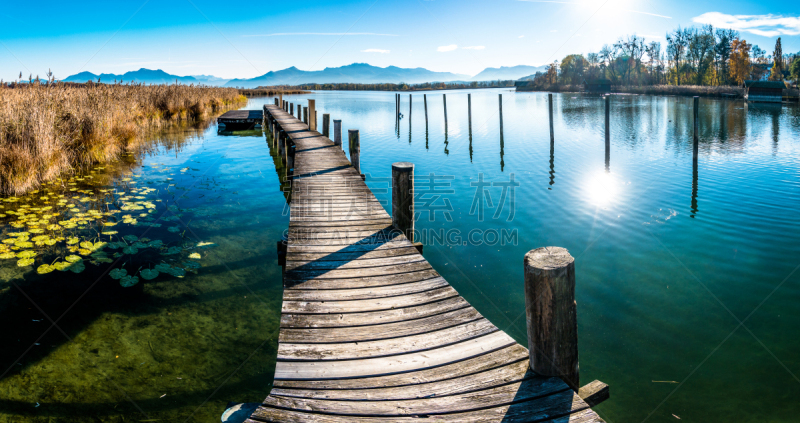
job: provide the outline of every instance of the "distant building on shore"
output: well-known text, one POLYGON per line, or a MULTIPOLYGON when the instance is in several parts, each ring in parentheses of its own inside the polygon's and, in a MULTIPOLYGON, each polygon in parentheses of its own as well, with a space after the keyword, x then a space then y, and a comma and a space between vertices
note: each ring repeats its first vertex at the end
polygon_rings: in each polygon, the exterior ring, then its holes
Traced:
POLYGON ((751 102, 760 102, 781 103, 783 99, 783 92, 786 87, 783 81, 764 81, 746 80, 743 84, 745 100, 751 102))

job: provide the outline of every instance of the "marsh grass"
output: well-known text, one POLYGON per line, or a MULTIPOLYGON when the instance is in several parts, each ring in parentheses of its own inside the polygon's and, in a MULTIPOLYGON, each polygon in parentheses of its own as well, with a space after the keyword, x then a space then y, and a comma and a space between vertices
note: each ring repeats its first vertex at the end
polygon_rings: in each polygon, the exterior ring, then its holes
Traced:
POLYGON ((14 88, 0 87, 0 194, 21 194, 36 188, 66 172, 74 172, 96 164, 109 162, 135 146, 137 141, 154 131, 175 123, 202 120, 227 108, 243 104, 247 101, 236 89, 199 86, 122 84, 88 84, 77 86, 50 82, 46 84, 19 84, 14 88))

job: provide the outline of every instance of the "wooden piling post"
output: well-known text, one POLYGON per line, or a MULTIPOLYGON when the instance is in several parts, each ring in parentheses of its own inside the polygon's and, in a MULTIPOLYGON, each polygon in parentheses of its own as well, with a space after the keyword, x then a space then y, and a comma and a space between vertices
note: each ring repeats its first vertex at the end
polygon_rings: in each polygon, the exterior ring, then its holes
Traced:
POLYGON ((322 135, 329 138, 330 136, 329 125, 330 127, 330 114, 323 114, 322 121, 322 135))
POLYGON ((308 122, 310 131, 316 131, 317 127, 316 122, 316 117, 315 100, 311 99, 308 102, 308 117, 309 121, 308 122))
POLYGON ((334 132, 334 145, 338 146, 342 146, 341 120, 333 120, 334 132))
POLYGON ((298 104, 297 109, 297 119, 301 121, 302 121, 302 106, 298 104))
POLYGON ((290 114, 293 115, 294 115, 294 103, 290 103, 289 107, 290 111, 290 114))
POLYGON ((424 105, 425 117, 426 127, 427 129, 428 122, 427 103, 427 101, 426 94, 423 95, 424 105))
POLYGON ((303 110, 303 117, 302 121, 307 125, 308 125, 308 107, 304 107, 303 110))
POLYGON ((579 380, 577 317, 575 298, 575 276, 574 259, 564 247, 544 247, 529 251, 524 258, 524 276, 527 330, 531 369, 539 375, 560 377, 576 392, 580 389, 579 380))
POLYGON ((414 243, 414 164, 409 162, 396 162, 392 164, 392 222, 393 226, 404 234, 410 242, 414 243))
POLYGON ((444 115, 445 127, 446 129, 447 127, 447 117, 446 98, 446 94, 443 94, 444 115))
POLYGON ((471 94, 468 94, 468 124, 469 132, 471 135, 471 94))
POLYGON ((605 98, 605 160, 606 172, 610 171, 610 95, 606 95, 605 98))
POLYGON ((292 139, 287 137, 286 148, 286 166, 287 174, 291 174, 294 167, 295 151, 295 145, 292 139))
POLYGON ((699 96, 694 96, 693 99, 693 157, 696 158, 698 154, 699 146, 699 96))
POLYGON ((550 136, 551 144, 554 143, 554 132, 553 111, 553 98, 552 93, 549 93, 548 96, 549 121, 550 125, 550 136))
POLYGON ((279 94, 279 105, 282 110, 284 106, 283 98, 283 94, 281 91, 279 94))
POLYGON ((278 141, 278 154, 284 164, 286 162, 285 149, 286 132, 284 130, 280 130, 278 141))
POLYGON ((499 94, 499 109, 500 129, 502 135, 503 127, 503 118, 502 99, 502 94, 499 94))
POLYGON ((360 147, 359 130, 355 129, 348 129, 349 146, 350 158, 351 163, 358 173, 361 173, 360 166, 360 147))

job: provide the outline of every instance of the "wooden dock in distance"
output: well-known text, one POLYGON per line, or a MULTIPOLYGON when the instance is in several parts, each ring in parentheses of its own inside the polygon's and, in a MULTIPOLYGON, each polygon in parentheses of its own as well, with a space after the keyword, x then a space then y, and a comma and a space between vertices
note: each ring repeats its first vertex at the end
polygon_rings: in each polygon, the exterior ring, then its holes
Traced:
POLYGON ((280 159, 291 171, 291 215, 285 267, 281 324, 273 389, 247 422, 324 422, 329 423, 418 422, 423 418, 438 422, 604 422, 590 407, 608 396, 607 385, 594 381, 577 393, 559 377, 540 376, 530 369, 529 351, 482 316, 437 273, 402 232, 392 228, 392 220, 343 153, 342 148, 277 106, 264 107, 269 146, 285 153, 280 159))
POLYGON ((259 126, 263 120, 263 110, 234 110, 232 111, 228 111, 216 119, 220 130, 231 131, 249 130, 255 128, 257 123, 259 126))

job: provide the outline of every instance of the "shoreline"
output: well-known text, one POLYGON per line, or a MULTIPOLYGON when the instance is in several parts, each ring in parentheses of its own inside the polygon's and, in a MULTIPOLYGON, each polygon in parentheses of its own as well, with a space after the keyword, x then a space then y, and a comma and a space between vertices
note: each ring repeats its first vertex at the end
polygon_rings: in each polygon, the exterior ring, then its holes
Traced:
MULTIPOLYGON (((744 89, 737 86, 724 86, 658 85, 656 86, 612 86, 609 94, 653 95, 662 96, 698 97, 729 99, 744 99, 744 89)), ((517 87, 517 92, 535 92, 568 93, 595 94, 602 95, 607 93, 596 93, 586 92, 581 85, 561 85, 551 86, 545 88, 521 87, 517 87)), ((798 89, 786 89, 786 92, 791 100, 788 102, 797 102, 797 99, 800 94, 798 89)))

